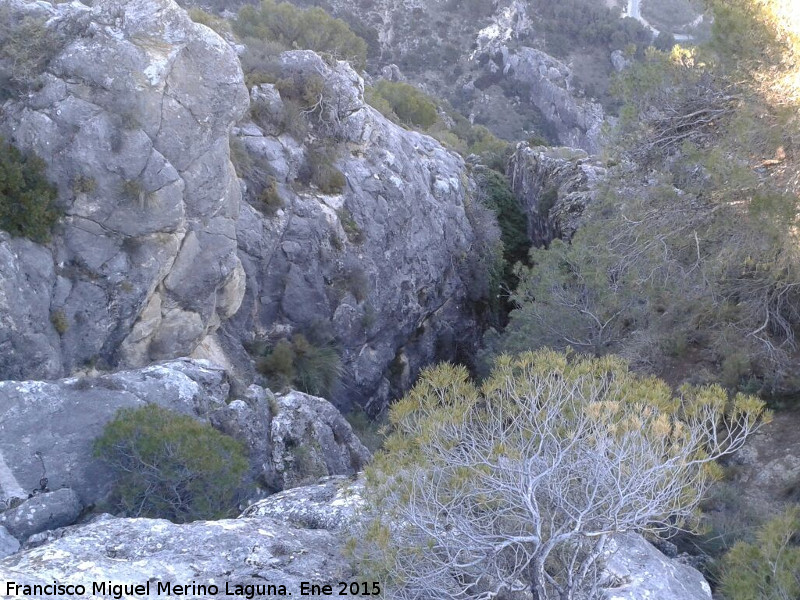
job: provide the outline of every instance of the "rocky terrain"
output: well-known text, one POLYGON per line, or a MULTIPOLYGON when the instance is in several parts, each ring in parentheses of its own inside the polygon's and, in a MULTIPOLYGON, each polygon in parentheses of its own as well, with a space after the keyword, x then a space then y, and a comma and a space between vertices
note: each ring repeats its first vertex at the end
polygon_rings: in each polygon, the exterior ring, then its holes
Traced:
POLYGON ((357 473, 367 463, 369 454, 339 412, 325 400, 297 392, 277 396, 254 384, 239 394, 232 390, 228 376, 222 368, 205 361, 178 360, 129 371, 119 371, 110 375, 64 379, 58 381, 0 382, 0 488, 0 501, 27 497, 30 492, 40 488, 40 479, 46 477, 50 489, 70 488, 82 506, 91 507, 105 499, 113 482, 108 466, 93 456, 92 442, 119 410, 153 403, 212 424, 218 429, 241 440, 248 450, 251 469, 250 499, 326 475, 357 473))
MULTIPOLYGON (((215 585, 222 591, 228 585, 232 598, 244 598, 248 591, 244 586, 275 586, 273 590, 263 587, 257 597, 286 598, 279 586, 297 596, 304 581, 322 585, 364 578, 342 556, 360 500, 360 483, 346 478, 330 478, 318 484, 279 493, 254 505, 238 519, 177 525, 164 520, 124 519, 102 516, 86 524, 57 529, 31 539, 22 551, 0 561, 0 570, 5 578, 21 585, 45 584, 55 580, 63 584, 84 584, 88 580, 134 586, 150 581, 151 591, 136 597, 189 598, 209 598, 215 596, 199 588, 190 589, 184 594, 165 592, 157 595, 158 584, 215 585)), ((654 597, 673 600, 704 600, 711 597, 708 585, 697 571, 665 556, 639 536, 628 534, 619 537, 614 545, 617 549, 608 563, 605 578, 609 586, 603 596, 608 600, 636 600, 654 597)), ((27 594, 19 593, 16 598, 31 598, 27 594)), ((52 598, 68 598, 55 593, 52 598)))
MULTIPOLYGON (((379 78, 413 81, 511 141, 538 136, 534 142, 518 142, 505 167, 510 191, 527 221, 527 241, 541 249, 557 238, 570 241, 607 180, 610 162, 599 160, 613 117, 577 83, 573 65, 547 54, 534 38, 536 18, 523 0, 476 3, 475 19, 452 18, 453 0, 353 2, 330 0, 328 8, 351 23, 370 45, 370 69, 360 74, 346 62, 297 48, 271 58, 271 78, 246 84, 238 56, 244 48, 196 22, 174 0, 99 0, 88 4, 0 0, 10 30, 39 22, 44 66, 29 82, 0 94, 0 137, 42 158, 63 212, 49 240, 39 243, 0 232, 0 584, 150 583, 152 591, 135 597, 214 597, 208 590, 156 593, 159 582, 228 586, 231 597, 298 595, 303 581, 325 584, 362 579, 346 556, 347 541, 358 534, 358 510, 364 500, 364 469, 372 456, 342 413, 356 406, 371 417, 383 416, 391 402, 410 388, 423 368, 440 360, 472 365, 496 294, 486 275, 501 234, 496 215, 481 203, 480 157, 462 157, 428 136, 392 122, 365 101, 365 87, 379 78), (248 464, 232 519, 185 523, 107 514, 114 476, 95 453, 94 442, 119 410, 156 405, 205 424, 243 443, 248 464), (312 365, 312 373, 331 369, 334 381, 323 397, 295 390, 297 382, 271 379, 269 352, 296 340, 334 353, 335 365, 312 365), (300 108, 294 99, 312 89, 314 108, 300 108), (561 146, 539 146, 542 137, 561 146)), ((669 542, 654 546, 633 531, 617 534, 603 559, 602 586, 606 600, 689 600, 712 598, 708 582, 669 542)), ((792 417, 785 417, 731 460, 751 502, 797 499, 798 464, 792 417)), ((0 81, 13 80, 20 66, 0 51, 0 81)), ((616 70, 628 68, 630 60, 619 50, 607 58, 616 70)))
POLYGON ((404 387, 421 366, 436 358, 452 359, 454 346, 474 346, 476 317, 467 301, 473 276, 468 263, 477 243, 466 205, 473 184, 462 159, 429 137, 395 126, 363 101, 363 80, 344 61, 330 67, 318 56, 308 51, 283 53, 278 66, 280 77, 319 77, 324 81, 323 102, 336 103, 335 125, 323 133, 338 140, 338 167, 346 182, 340 193, 324 192, 317 187, 297 185, 296 181, 306 166, 311 150, 294 136, 279 131, 284 105, 274 86, 266 83, 253 89, 253 112, 259 115, 258 122, 244 121, 236 127, 233 134, 261 169, 245 183, 255 189, 265 177, 274 181, 283 203, 272 215, 259 210, 253 192, 245 195, 250 204, 242 204, 236 234, 247 283, 241 309, 221 328, 224 338, 254 343, 291 329, 303 332, 327 326, 341 345, 344 366, 343 387, 333 399, 361 402, 374 414, 385 406, 392 392, 404 387))
POLYGON ((269 86, 253 91, 253 106, 260 109, 261 126, 245 118, 249 98, 234 51, 208 28, 194 24, 176 4, 139 2, 105 2, 92 9, 76 3, 54 7, 10 2, 14 11, 48 11, 48 35, 65 35, 43 78, 42 88, 5 102, 2 133, 21 148, 41 154, 58 189, 65 214, 51 244, 43 246, 3 236, 0 263, 4 325, 1 376, 8 379, 54 378, 93 368, 134 367, 194 353, 253 376, 249 358, 242 345, 322 325, 341 344, 345 387, 334 399, 344 403, 370 403, 370 412, 378 413, 420 367, 435 358, 452 358, 455 345, 469 346, 477 341, 473 315, 465 300, 472 275, 467 264, 476 238, 464 206, 471 184, 462 160, 428 137, 394 126, 363 101, 363 80, 345 63, 329 66, 313 53, 289 52, 282 58, 285 71, 301 76, 313 71, 325 80, 325 95, 340 102, 335 135, 345 145, 336 161, 347 182, 340 194, 294 185, 311 152, 304 142, 276 132, 281 100, 269 86), (268 217, 241 200, 240 186, 229 160, 230 130, 263 168, 260 176, 273 178, 284 207, 268 217))

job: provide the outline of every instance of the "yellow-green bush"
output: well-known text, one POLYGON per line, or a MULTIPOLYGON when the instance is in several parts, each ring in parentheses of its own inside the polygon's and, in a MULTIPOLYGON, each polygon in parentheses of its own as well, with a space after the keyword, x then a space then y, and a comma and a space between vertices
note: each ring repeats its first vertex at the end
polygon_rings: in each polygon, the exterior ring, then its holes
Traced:
POLYGON ((190 417, 172 412, 156 405, 147 405, 136 409, 122 409, 106 427, 102 435, 94 442, 94 455, 110 465, 115 477, 112 499, 118 509, 128 515, 168 519, 177 522, 227 517, 237 508, 235 503, 237 491, 248 466, 243 444, 190 417))
POLYGON ((426 129, 432 126, 438 119, 436 103, 426 94, 412 85, 400 82, 392 82, 381 79, 367 96, 367 101, 389 118, 414 126, 426 129), (386 111, 390 108, 391 112, 386 111))

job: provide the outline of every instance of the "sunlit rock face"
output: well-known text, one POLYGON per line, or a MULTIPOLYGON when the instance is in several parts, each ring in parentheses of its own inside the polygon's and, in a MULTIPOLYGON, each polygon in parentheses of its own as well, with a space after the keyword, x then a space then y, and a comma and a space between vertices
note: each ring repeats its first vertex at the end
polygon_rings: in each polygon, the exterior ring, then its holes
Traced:
POLYGON ((228 132, 249 105, 237 57, 228 44, 207 28, 196 24, 171 0, 104 0, 89 7, 79 3, 49 5, 21 0, 4 1, 13 23, 22 23, 25 16, 48 21, 42 35, 52 42, 54 55, 34 86, 9 98, 3 106, 2 135, 25 151, 34 151, 46 161, 48 177, 57 185, 64 215, 48 247, 0 237, 0 303, 4 317, 0 332, 3 355, 0 378, 56 377, 88 365, 137 365, 190 353, 205 336, 238 309, 244 290, 243 272, 236 252, 235 227, 241 193, 228 158, 228 132), (58 314, 59 332, 51 321, 58 314))

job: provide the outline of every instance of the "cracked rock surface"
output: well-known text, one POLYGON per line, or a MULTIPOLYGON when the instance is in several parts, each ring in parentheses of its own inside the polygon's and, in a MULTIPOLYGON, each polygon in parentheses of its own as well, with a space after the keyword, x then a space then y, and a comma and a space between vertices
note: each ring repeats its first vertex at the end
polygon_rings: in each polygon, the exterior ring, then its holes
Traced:
POLYGON ((188 354, 211 331, 238 309, 244 290, 243 271, 236 252, 235 223, 241 193, 229 160, 228 132, 249 105, 238 60, 230 46, 208 28, 195 24, 172 0, 105 0, 88 7, 77 2, 51 5, 20 0, 5 1, 12 18, 31 14, 48 21, 44 34, 59 42, 37 86, 4 102, 1 134, 25 151, 34 151, 46 161, 48 177, 57 185, 64 216, 48 247, 0 236, 1 378, 53 378, 88 365, 140 366, 156 360, 188 354))

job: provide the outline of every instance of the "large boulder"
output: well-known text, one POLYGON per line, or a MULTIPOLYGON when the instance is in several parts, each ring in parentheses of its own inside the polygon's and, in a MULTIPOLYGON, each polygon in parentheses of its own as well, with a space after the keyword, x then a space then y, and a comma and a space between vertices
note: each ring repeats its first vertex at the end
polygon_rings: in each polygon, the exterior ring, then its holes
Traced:
POLYGON ((19 540, 24 541, 32 535, 48 530, 70 525, 77 521, 83 507, 77 495, 72 489, 63 488, 55 491, 37 494, 15 507, 0 513, 0 527, 4 527, 9 533, 19 540))
POLYGON ((330 397, 338 406, 358 402, 374 414, 384 409, 391 397, 400 393, 420 368, 436 359, 454 359, 470 350, 480 335, 469 293, 474 274, 469 270, 477 243, 468 212, 472 184, 463 160, 430 137, 395 125, 363 101, 364 81, 346 62, 329 63, 310 51, 284 52, 272 66, 279 81, 317 81, 321 117, 312 114, 308 131, 285 130, 286 105, 273 86, 265 84, 253 89, 255 120, 240 123, 234 134, 254 165, 243 178, 247 191, 237 225, 240 258, 247 276, 245 297, 239 312, 222 327, 219 344, 237 365, 243 362, 231 346, 252 345, 285 337, 288 332, 301 332, 312 338, 321 331, 328 331, 342 351, 342 384, 330 397), (341 193, 307 182, 307 173, 324 155, 343 176, 341 193), (264 190, 279 194, 282 206, 265 211, 260 200, 264 190))
POLYGON ((604 593, 605 600, 712 600, 711 588, 698 570, 669 558, 660 552, 640 535, 630 532, 614 535, 607 546, 608 555, 602 576, 607 583, 604 593))
POLYGON ((573 148, 532 146, 521 142, 509 160, 507 169, 512 189, 519 200, 528 218, 528 237, 536 247, 546 246, 554 239, 571 239, 580 224, 585 208, 596 199, 599 184, 606 175, 606 169, 582 150, 573 148))
POLYGON ((317 484, 290 489, 270 496, 253 504, 244 511, 241 518, 258 517, 271 517, 284 520, 296 526, 311 529, 322 529, 334 531, 345 530, 356 522, 359 509, 363 506, 364 488, 364 478, 360 477, 333 476, 320 480, 317 484))
MULTIPOLYGON (((229 158, 228 132, 249 106, 247 92, 235 52, 214 31, 193 22, 173 0, 103 0, 90 6, 77 2, 52 4, 27 0, 3 0, 10 28, 39 19, 38 42, 52 53, 44 71, 30 75, 36 79, 26 90, 6 93, 0 134, 24 150, 38 153, 47 165, 47 175, 59 189, 59 203, 64 213, 52 242, 45 247, 0 236, 0 302, 2 310, 0 378, 54 378, 89 365, 117 364, 133 366, 189 354, 204 337, 238 309, 244 288, 243 273, 236 251, 235 228, 240 192, 229 158)), ((0 60, 0 77, 11 67, 0 60)))
POLYGON ((242 441, 248 449, 253 498, 282 489, 289 482, 297 482, 298 457, 309 459, 303 465, 319 476, 352 473, 368 460, 369 454, 355 437, 350 426, 333 406, 323 399, 292 393, 276 401, 269 391, 254 385, 238 393, 233 390, 226 371, 206 361, 181 359, 143 368, 94 377, 71 378, 55 381, 0 382, 0 500, 26 496, 31 491, 40 487, 40 478, 47 476, 50 488, 71 487, 84 505, 94 504, 109 493, 112 480, 108 467, 93 456, 92 442, 120 409, 140 407, 150 403, 209 422, 218 429, 242 441))
POLYGON ((323 399, 295 391, 276 397, 275 408, 271 426, 272 448, 272 461, 285 489, 305 484, 324 476, 336 474, 353 475, 364 468, 370 458, 370 453, 355 434, 350 425, 333 405, 323 399))

